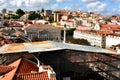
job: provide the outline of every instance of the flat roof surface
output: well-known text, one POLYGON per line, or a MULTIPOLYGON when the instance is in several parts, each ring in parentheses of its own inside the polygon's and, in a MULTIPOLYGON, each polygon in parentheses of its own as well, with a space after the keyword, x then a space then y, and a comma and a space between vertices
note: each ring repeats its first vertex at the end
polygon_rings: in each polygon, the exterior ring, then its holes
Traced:
POLYGON ((21 43, 17 43, 7 44, 1 47, 0 48, 0 54, 16 53, 25 52, 33 53, 38 52, 43 52, 50 51, 59 50, 68 49, 81 51, 92 52, 103 53, 112 54, 116 54, 118 53, 109 50, 97 47, 89 46, 75 44, 65 43, 60 42, 46 41, 41 41, 39 42, 33 42, 21 43))

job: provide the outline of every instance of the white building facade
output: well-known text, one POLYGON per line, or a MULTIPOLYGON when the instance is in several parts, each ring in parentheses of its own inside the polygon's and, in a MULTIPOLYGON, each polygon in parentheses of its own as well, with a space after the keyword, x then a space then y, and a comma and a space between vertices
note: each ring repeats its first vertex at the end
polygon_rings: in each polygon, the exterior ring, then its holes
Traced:
POLYGON ((114 45, 120 44, 120 36, 114 35, 102 35, 90 32, 89 33, 84 31, 74 31, 74 33, 73 37, 77 39, 85 39, 89 41, 87 42, 90 42, 92 46, 96 46, 101 47, 109 48, 114 45))
POLYGON ((111 35, 107 35, 109 36, 106 36, 106 46, 107 48, 113 46, 111 45, 115 45, 120 44, 120 36, 111 35))
POLYGON ((99 22, 98 22, 93 19, 92 18, 92 23, 88 21, 90 20, 86 19, 88 18, 84 19, 81 18, 76 20, 82 22, 79 24, 77 28, 74 32, 73 37, 77 39, 85 39, 89 41, 92 46, 96 46, 104 48, 110 48, 111 46, 120 44, 120 25, 111 23, 111 25, 109 24, 99 24, 99 22))
POLYGON ((100 35, 98 35, 94 33, 90 32, 90 33, 82 31, 74 31, 74 33, 73 37, 77 39, 84 39, 88 40, 88 43, 89 41, 91 45, 96 46, 102 47, 102 38, 104 38, 100 35))

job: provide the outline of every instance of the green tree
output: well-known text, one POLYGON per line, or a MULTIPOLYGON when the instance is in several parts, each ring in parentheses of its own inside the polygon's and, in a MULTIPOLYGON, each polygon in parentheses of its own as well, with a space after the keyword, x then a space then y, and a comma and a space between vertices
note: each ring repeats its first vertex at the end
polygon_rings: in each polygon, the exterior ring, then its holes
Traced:
POLYGON ((43 14, 45 10, 44 9, 43 7, 41 10, 41 11, 43 14))
POLYGON ((42 19, 41 15, 37 13, 34 12, 36 11, 32 12, 31 12, 28 18, 29 20, 42 19))
MULTIPOLYGON (((69 36, 73 36, 73 33, 76 28, 71 28, 73 29, 66 30, 66 35, 69 36)), ((61 36, 63 36, 64 30, 61 31, 61 36)))
POLYGON ((22 16, 26 13, 21 9, 17 9, 16 14, 21 17, 22 16))
POLYGON ((54 22, 54 18, 53 17, 49 17, 49 22, 52 23, 54 22))
MULTIPOLYGON (((69 43, 79 44, 84 45, 90 45, 90 43, 85 39, 74 39, 73 37, 73 33, 75 29, 75 28, 71 29, 70 29, 66 31, 66 42, 69 43)), ((61 35, 63 38, 64 31, 63 32, 62 30, 61 35)))
POLYGON ((90 45, 90 43, 85 39, 75 39, 71 36, 67 36, 67 42, 76 44, 85 45, 90 45))
POLYGON ((21 18, 17 15, 11 15, 10 18, 13 19, 18 19, 21 18))

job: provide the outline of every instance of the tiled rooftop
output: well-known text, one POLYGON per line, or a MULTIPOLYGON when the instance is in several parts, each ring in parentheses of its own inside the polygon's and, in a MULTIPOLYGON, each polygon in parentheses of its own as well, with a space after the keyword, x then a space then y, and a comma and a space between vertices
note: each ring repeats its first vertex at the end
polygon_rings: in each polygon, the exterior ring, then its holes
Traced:
POLYGON ((14 66, 5 66, 1 65, 0 68, 0 75, 2 75, 9 72, 15 68, 14 66))
MULTIPOLYGON (((114 24, 110 23, 112 24, 100 24, 100 30, 99 30, 94 31, 93 29, 93 32, 101 34, 114 34, 114 31, 120 31, 120 25, 114 24)), ((91 32, 91 27, 89 26, 83 25, 79 25, 79 26, 75 31, 89 32, 91 32)))
POLYGON ((43 72, 37 73, 27 73, 23 74, 25 73, 21 74, 18 74, 17 76, 17 80, 50 80, 48 77, 47 71, 43 72))
POLYGON ((59 32, 60 32, 60 28, 54 27, 52 25, 44 24, 39 24, 35 23, 37 24, 32 24, 28 26, 26 26, 25 30, 29 31, 29 32, 33 31, 31 32, 36 31, 43 31, 44 30, 56 32, 56 31, 59 32))
POLYGON ((14 62, 8 65, 9 66, 14 66, 15 68, 14 69, 10 71, 5 74, 4 73, 4 77, 0 78, 0 80, 13 80, 13 78, 15 74, 20 63, 21 59, 19 59, 14 62))
MULTIPOLYGON (((0 76, 3 75, 3 77, 0 77, 0 80, 56 80, 56 77, 49 77, 48 71, 47 70, 39 72, 38 73, 38 69, 37 64, 36 64, 33 62, 27 59, 20 59, 16 60, 16 61, 12 63, 7 66, 5 66, 1 65, 0 68, 0 73, 1 75, 0 76), (10 67, 13 66, 15 67, 10 67)), ((45 66, 47 67, 43 66, 45 67, 43 68, 47 68, 50 66, 45 66)))
POLYGON ((120 30, 120 25, 114 24, 107 24, 105 25, 99 25, 101 26, 101 30, 120 30))
POLYGON ((22 27, 24 26, 16 22, 9 22, 8 27, 22 27))
POLYGON ((38 71, 38 66, 37 68, 36 64, 31 61, 30 61, 23 59, 22 59, 20 63, 18 70, 17 68, 17 73, 31 73, 31 71, 38 71))

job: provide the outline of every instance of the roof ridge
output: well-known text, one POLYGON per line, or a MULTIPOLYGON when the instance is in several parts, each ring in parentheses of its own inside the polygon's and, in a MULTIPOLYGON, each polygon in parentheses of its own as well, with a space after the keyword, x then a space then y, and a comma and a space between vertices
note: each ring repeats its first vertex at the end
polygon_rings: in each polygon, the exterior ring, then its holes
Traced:
POLYGON ((21 59, 24 60, 25 60, 34 64, 36 65, 38 64, 28 59, 24 58, 21 59))
POLYGON ((7 66, 14 66, 15 68, 9 72, 4 75, 8 77, 3 77, 3 80, 7 80, 9 77, 9 80, 12 80, 13 79, 16 72, 18 68, 21 61, 21 58, 18 59, 14 61, 10 64, 7 66))
POLYGON ((0 75, 6 74, 7 73, 11 71, 16 67, 14 66, 12 66, 0 65, 0 75))
POLYGON ((16 75, 24 75, 27 74, 25 75, 30 74, 36 74, 40 73, 38 74, 47 73, 47 71, 41 71, 43 72, 39 72, 27 73, 20 73, 16 75))

